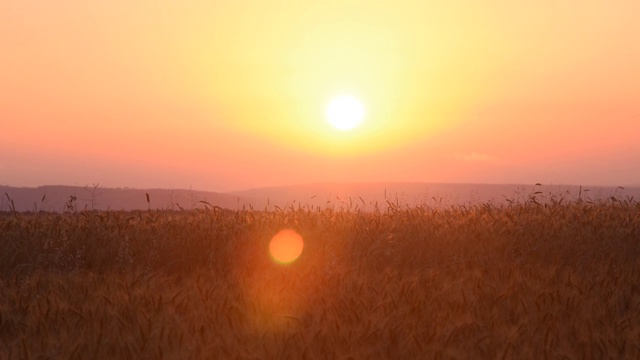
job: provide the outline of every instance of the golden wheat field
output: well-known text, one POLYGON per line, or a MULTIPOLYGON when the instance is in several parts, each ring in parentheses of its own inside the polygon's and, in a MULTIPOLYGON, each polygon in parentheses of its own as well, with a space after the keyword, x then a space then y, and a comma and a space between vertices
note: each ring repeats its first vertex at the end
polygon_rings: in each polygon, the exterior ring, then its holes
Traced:
POLYGON ((543 204, 534 201, 514 202, 506 206, 484 205, 402 208, 391 204, 383 210, 368 212, 292 208, 275 211, 230 211, 217 208, 190 211, 86 212, 63 214, 35 214, 3 213, 0 222, 0 359, 234 359, 335 359, 445 359, 640 358, 640 203, 611 199, 596 203, 555 201, 543 204), (281 229, 295 229, 304 239, 304 252, 294 263, 283 265, 273 261, 268 252, 270 238, 281 229))

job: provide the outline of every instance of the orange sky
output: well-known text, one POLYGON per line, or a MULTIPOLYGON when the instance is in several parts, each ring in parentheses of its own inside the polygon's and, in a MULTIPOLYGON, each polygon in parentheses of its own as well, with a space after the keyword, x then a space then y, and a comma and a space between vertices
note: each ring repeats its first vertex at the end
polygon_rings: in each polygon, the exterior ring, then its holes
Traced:
POLYGON ((253 187, 331 181, 407 181, 613 185, 640 184, 640 24, 639 1, 345 1, 272 1, 67 0, 61 1, 0 1, 0 184, 22 186, 52 184, 184 188, 224 191, 253 187), (363 125, 347 133, 331 128, 325 118, 325 107, 332 96, 346 92, 361 98, 367 112, 363 125))

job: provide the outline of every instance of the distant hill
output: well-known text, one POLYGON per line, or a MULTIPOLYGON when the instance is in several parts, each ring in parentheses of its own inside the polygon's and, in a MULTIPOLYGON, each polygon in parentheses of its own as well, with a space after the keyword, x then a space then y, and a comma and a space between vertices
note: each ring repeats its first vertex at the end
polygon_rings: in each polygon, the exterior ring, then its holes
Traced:
POLYGON ((496 205, 505 204, 509 201, 525 201, 533 196, 540 202, 563 198, 567 201, 581 198, 586 201, 602 200, 610 197, 640 200, 640 187, 584 187, 573 185, 530 185, 406 183, 387 182, 383 183, 321 183, 289 186, 260 188, 224 193, 178 189, 140 189, 67 186, 42 186, 35 188, 0 186, 0 211, 10 211, 12 202, 18 212, 46 210, 61 213, 71 207, 76 210, 107 210, 186 209, 203 208, 209 205, 234 210, 252 207, 258 210, 295 207, 312 208, 346 208, 367 210, 384 209, 390 205, 402 207, 420 205, 435 207, 447 207, 451 205, 492 203, 496 205), (149 204, 145 195, 149 194, 149 204))
POLYGON ((87 209, 92 210, 120 210, 173 209, 177 210, 184 209, 204 208, 206 205, 200 201, 205 201, 214 206, 230 209, 236 209, 244 203, 249 203, 250 199, 239 199, 237 195, 179 189, 144 189, 114 188, 66 186, 42 186, 35 188, 28 188, 0 186, 0 211, 6 211, 10 210, 9 198, 13 201, 16 210, 21 212, 39 210, 58 212, 63 212, 71 205, 77 210, 87 209), (149 203, 147 203, 147 193, 149 197, 149 203))
POLYGON ((549 201, 554 195, 555 199, 576 200, 580 197, 586 201, 604 199, 613 196, 620 198, 632 197, 640 201, 640 187, 630 188, 565 185, 479 184, 421 183, 385 182, 387 183, 323 183, 276 187, 259 188, 229 193, 242 198, 250 198, 258 208, 263 208, 268 204, 270 208, 279 207, 301 206, 324 207, 356 207, 367 210, 374 210, 377 204, 379 208, 385 208, 389 203, 400 206, 424 205, 433 207, 460 204, 479 204, 484 203, 505 204, 509 201, 525 201, 534 195, 538 201, 549 201))

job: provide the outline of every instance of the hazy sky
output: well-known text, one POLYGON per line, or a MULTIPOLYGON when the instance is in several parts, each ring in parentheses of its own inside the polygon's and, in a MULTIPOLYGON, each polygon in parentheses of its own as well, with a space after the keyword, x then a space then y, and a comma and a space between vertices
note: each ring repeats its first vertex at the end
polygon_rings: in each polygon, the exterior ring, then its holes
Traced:
POLYGON ((42 1, 0 0, 0 184, 22 186, 53 184, 185 188, 225 191, 253 187, 331 181, 402 181, 629 185, 640 183, 640 1, 525 1, 503 0, 473 1, 334 1, 76 0, 42 1), (325 118, 326 106, 333 96, 348 93, 360 99, 365 107, 365 121, 351 132, 334 129, 325 118))

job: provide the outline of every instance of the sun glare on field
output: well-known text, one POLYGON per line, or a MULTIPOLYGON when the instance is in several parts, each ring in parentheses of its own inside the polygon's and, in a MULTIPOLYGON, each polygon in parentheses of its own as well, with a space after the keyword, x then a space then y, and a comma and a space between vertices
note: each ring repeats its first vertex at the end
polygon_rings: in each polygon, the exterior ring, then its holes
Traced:
POLYGON ((277 233, 271 240, 269 246, 269 251, 273 259, 279 263, 284 264, 289 264, 296 260, 301 254, 303 250, 304 244, 302 237, 295 231, 288 228, 277 233))
POLYGON ((345 131, 353 129, 359 125, 363 121, 365 113, 364 105, 355 97, 348 95, 341 95, 333 98, 329 103, 326 110, 326 118, 334 128, 345 131))

